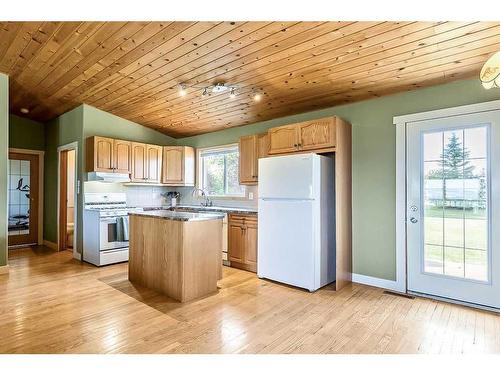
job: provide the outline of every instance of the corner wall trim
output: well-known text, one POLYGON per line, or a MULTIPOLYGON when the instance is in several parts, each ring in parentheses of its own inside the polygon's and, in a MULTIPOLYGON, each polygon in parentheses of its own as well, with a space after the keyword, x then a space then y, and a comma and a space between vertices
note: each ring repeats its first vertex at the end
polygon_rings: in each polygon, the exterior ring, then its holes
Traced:
POLYGON ((379 278, 358 274, 352 273, 352 282, 371 286, 389 290, 401 292, 401 287, 396 281, 379 278))
POLYGON ((45 245, 45 246, 50 248, 54 250, 58 250, 58 246, 57 243, 52 242, 44 239, 43 241, 43 245, 45 245))
POLYGON ((9 265, 4 265, 6 266, 0 266, 0 275, 6 274, 9 273, 9 265))

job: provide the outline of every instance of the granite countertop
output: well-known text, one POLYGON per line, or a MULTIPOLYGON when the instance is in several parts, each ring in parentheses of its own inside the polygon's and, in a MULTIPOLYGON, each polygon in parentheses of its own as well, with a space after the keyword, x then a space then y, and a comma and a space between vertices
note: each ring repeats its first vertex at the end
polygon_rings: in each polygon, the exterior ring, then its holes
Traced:
POLYGON ((168 220, 185 221, 201 221, 223 219, 225 215, 214 213, 208 213, 186 212, 178 212, 169 210, 161 209, 155 209, 151 210, 147 210, 140 212, 132 212, 128 215, 155 217, 160 218, 168 220))
POLYGON ((244 208, 232 207, 212 206, 208 207, 191 205, 179 205, 175 207, 166 206, 158 207, 143 207, 144 211, 169 210, 175 212, 179 212, 175 209, 197 212, 219 212, 226 213, 249 214, 257 214, 257 208, 244 208))

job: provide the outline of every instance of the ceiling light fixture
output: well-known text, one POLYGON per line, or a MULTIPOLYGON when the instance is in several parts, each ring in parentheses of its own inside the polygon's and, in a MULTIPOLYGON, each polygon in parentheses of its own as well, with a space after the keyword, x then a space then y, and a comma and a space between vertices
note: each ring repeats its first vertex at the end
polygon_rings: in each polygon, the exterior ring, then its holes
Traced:
POLYGON ((20 108, 20 112, 24 114, 28 114, 29 113, 29 109, 27 108, 20 108))
POLYGON ((262 99, 262 95, 260 93, 256 93, 253 97, 254 101, 258 102, 262 99))
POLYGON ((497 52, 488 59, 482 68, 480 74, 480 79, 484 88, 487 89, 496 88, 500 88, 500 52, 497 52))
POLYGON ((207 88, 204 88, 202 94, 202 96, 206 96, 208 93, 207 88))
POLYGON ((229 95, 231 99, 234 99, 236 96, 235 92, 235 88, 233 87, 231 87, 230 95, 229 95))
POLYGON ((184 84, 180 84, 179 87, 179 95, 182 97, 186 95, 187 93, 186 89, 186 85, 184 84))

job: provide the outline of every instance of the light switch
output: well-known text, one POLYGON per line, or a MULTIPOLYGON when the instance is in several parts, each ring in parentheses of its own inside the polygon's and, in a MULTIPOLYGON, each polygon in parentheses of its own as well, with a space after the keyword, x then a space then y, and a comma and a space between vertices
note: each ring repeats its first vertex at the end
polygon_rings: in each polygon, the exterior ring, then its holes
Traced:
POLYGON ((253 200, 253 192, 249 192, 248 195, 248 199, 253 200))

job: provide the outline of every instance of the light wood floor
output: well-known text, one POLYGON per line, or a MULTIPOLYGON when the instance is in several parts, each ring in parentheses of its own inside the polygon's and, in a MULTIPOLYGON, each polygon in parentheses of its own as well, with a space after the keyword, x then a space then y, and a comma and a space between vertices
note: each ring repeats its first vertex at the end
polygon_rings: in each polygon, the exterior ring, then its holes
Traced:
POLYGON ((500 315, 426 299, 410 299, 385 294, 379 289, 354 284, 337 293, 328 287, 313 294, 260 279, 251 273, 225 267, 218 294, 191 303, 180 304, 151 291, 132 285, 127 279, 127 263, 99 268, 72 260, 70 252, 56 253, 46 248, 40 248, 10 251, 10 275, 0 275, 0 352, 5 353, 467 353, 500 352, 500 315))

